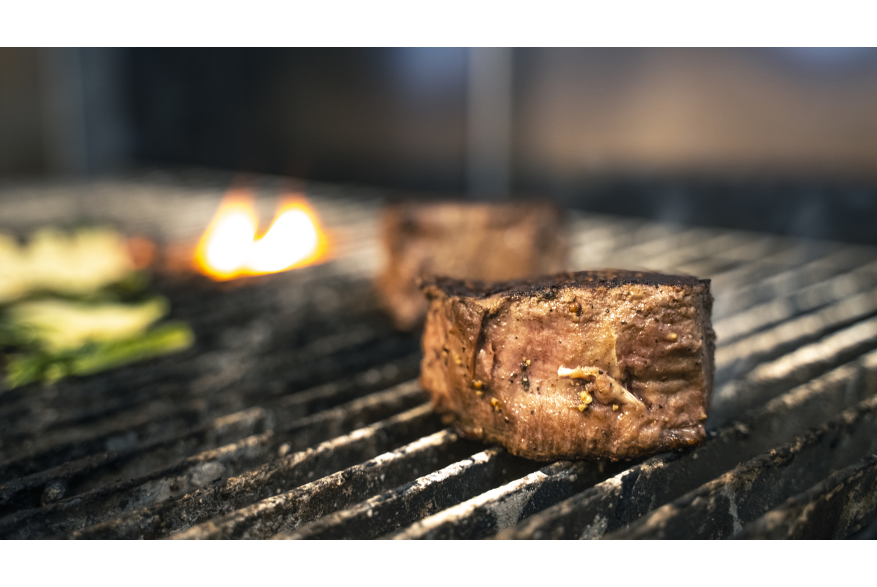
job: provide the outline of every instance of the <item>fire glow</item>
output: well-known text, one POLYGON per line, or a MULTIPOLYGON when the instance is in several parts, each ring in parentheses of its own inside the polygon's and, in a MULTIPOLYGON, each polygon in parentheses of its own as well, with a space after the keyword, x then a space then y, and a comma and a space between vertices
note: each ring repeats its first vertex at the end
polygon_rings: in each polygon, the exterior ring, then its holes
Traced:
POLYGON ((195 264, 201 272, 217 280, 225 280, 248 275, 256 275, 280 272, 321 262, 326 258, 327 240, 315 214, 303 197, 290 197, 283 200, 278 207, 274 220, 266 232, 257 239, 258 219, 251 196, 247 192, 231 192, 224 198, 212 220, 199 242, 195 254, 195 264))

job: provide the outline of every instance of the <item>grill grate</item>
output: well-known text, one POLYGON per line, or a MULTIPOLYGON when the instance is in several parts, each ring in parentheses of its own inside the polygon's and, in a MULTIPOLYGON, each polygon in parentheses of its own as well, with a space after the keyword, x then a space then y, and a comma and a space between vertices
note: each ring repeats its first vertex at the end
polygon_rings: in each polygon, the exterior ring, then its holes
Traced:
MULTIPOLYGON (((462 438, 440 424, 416 382, 419 363, 418 337, 394 333, 377 310, 369 280, 381 262, 376 232, 380 195, 319 185, 308 196, 336 238, 336 260, 318 267, 221 284, 171 270, 157 275, 155 286, 172 300, 174 316, 190 322, 199 342, 186 353, 48 386, 29 386, 0 394, 0 536, 7 538, 455 538, 828 537, 871 536, 877 514, 877 248, 718 229, 689 228, 627 218, 571 213, 574 269, 613 266, 690 273, 713 280, 717 370, 707 443, 696 449, 620 463, 535 463, 462 438)), ((167 245, 196 239, 219 201, 219 189, 149 179, 95 182, 74 187, 7 187, 0 204, 14 231, 78 216, 113 223, 132 233, 147 233, 167 245)))

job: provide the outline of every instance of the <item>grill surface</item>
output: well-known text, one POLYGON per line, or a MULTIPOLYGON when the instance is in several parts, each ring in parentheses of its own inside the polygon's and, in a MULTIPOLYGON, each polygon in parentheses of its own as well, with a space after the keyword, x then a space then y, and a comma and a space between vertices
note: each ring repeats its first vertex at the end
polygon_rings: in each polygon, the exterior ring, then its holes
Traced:
MULTIPOLYGON (((696 449, 620 463, 534 463, 459 437, 434 417, 418 384, 418 337, 394 333, 377 309, 369 280, 382 262, 376 234, 380 194, 315 185, 307 195, 334 236, 335 261, 287 273, 220 284, 181 271, 159 271, 155 287, 172 300, 173 316, 189 321, 197 336, 196 346, 182 354, 47 386, 30 386, 0 393, 0 536, 7 538, 431 538, 874 537, 877 505, 877 249, 728 230, 696 228, 571 212, 572 268, 624 267, 688 273, 713 279, 717 371, 707 442, 696 449)), ((74 186, 7 187, 0 196, 4 228, 23 232, 42 224, 75 220, 110 222, 130 233, 148 234, 169 249, 197 238, 220 200, 222 181, 187 183, 150 176, 136 180, 96 182, 74 186)), ((265 178, 259 206, 268 217, 277 183, 265 178)))

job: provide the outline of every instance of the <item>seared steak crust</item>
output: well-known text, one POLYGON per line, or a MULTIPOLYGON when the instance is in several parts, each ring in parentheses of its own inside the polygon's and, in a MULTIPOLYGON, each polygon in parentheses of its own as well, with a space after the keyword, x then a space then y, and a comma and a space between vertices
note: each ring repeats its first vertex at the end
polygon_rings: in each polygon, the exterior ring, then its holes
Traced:
POLYGON ((389 206, 384 210, 382 232, 387 261, 377 285, 383 303, 397 328, 409 330, 419 325, 425 316, 428 305, 418 286, 417 279, 426 274, 441 274, 463 279, 504 280, 557 272, 565 269, 567 247, 562 213, 556 206, 542 203, 509 203, 436 202, 432 203, 405 203, 389 206))
POLYGON ((604 458, 630 458, 698 444, 706 437, 704 427, 713 381, 714 334, 710 319, 712 303, 708 279, 616 270, 565 273, 537 279, 488 283, 434 277, 421 282, 430 303, 422 344, 421 384, 431 396, 434 406, 467 437, 500 443, 512 454, 540 460, 604 458))

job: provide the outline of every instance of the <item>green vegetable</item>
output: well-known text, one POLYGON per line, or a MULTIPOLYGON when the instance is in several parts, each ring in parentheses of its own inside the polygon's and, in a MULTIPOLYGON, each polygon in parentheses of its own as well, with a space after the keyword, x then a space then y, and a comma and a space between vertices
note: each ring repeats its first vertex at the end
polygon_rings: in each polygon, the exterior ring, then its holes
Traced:
POLYGON ((8 363, 5 384, 9 389, 37 381, 52 382, 69 375, 86 375, 132 362, 183 350, 190 347, 194 341, 194 336, 187 324, 176 322, 168 322, 144 333, 114 341, 91 342, 81 347, 52 353, 48 352, 36 352, 12 355, 8 363))
POLYGON ((27 245, 22 246, 11 236, 0 233, 0 303, 6 303, 25 297, 34 292, 51 292, 63 295, 84 295, 125 280, 135 270, 123 238, 114 230, 103 227, 78 228, 73 234, 50 228, 39 230, 31 237, 27 245))
POLYGON ((168 313, 169 306, 165 298, 149 295, 147 274, 135 271, 123 237, 110 228, 88 227, 69 232, 49 228, 35 232, 26 245, 20 245, 16 239, 0 233, 0 354, 0 367, 5 363, 6 373, 3 387, 11 388, 39 381, 51 382, 69 375, 83 375, 187 348, 192 345, 194 337, 190 328, 182 323, 155 324, 168 313))
POLYGON ((50 299, 22 302, 14 305, 7 310, 6 321, 11 331, 18 332, 19 342, 54 353, 75 349, 92 342, 107 342, 125 339, 140 333, 168 312, 168 303, 162 298, 157 297, 139 304, 122 304, 114 303, 88 304, 58 299, 50 299))

